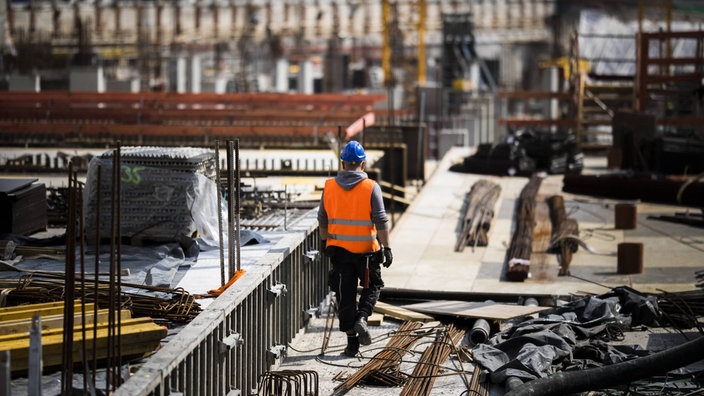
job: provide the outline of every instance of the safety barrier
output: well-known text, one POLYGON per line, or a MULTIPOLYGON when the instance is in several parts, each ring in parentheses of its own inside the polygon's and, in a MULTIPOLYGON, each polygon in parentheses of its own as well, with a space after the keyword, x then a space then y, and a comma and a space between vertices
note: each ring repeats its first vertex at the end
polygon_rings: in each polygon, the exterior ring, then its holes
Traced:
POLYGON ((140 395, 246 395, 255 393, 260 376, 276 365, 285 354, 288 344, 305 325, 309 317, 326 296, 329 262, 319 254, 320 242, 315 210, 312 210, 296 224, 292 225, 262 258, 252 265, 242 267, 247 270, 244 276, 214 301, 197 317, 143 364, 139 370, 117 389, 115 395, 135 396, 140 395))

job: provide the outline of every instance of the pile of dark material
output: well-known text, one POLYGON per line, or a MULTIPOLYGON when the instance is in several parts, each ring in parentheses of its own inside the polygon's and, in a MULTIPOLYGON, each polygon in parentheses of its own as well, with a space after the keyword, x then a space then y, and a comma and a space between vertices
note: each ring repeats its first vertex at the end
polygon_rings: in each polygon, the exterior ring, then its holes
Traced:
MULTIPOLYGON (((670 320, 675 311, 688 310, 692 316, 701 317, 702 311, 698 306, 690 310, 682 305, 684 301, 692 301, 692 297, 682 298, 672 293, 660 296, 646 295, 625 286, 613 289, 604 295, 587 297, 567 304, 546 314, 517 323, 492 337, 487 344, 476 345, 472 351, 475 361, 483 368, 488 380, 496 384, 503 384, 509 394, 571 394, 581 391, 626 388, 636 381, 666 374, 670 371, 699 361, 704 354, 704 336, 700 335, 679 346, 655 353, 641 348, 623 344, 625 331, 650 327, 677 326, 684 322, 670 320), (659 302, 667 302, 679 301, 679 307, 661 307, 659 302)), ((680 370, 684 379, 680 385, 696 389, 701 386, 701 372, 688 372, 680 370)), ((702 323, 696 319, 688 324, 701 330, 702 323)))
POLYGON ((475 154, 465 158, 461 165, 454 166, 452 170, 460 172, 499 175, 517 175, 526 176, 538 171, 544 171, 551 174, 580 173, 583 167, 583 155, 574 135, 562 132, 552 133, 548 131, 534 130, 528 130, 512 133, 502 142, 495 145, 490 143, 480 144, 475 154))

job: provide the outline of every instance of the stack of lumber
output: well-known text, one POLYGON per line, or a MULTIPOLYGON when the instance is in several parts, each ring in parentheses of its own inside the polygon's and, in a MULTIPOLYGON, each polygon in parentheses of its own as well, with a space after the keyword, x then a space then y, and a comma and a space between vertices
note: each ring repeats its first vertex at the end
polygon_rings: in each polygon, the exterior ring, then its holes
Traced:
MULTIPOLYGON (((44 368, 58 368, 62 365, 63 331, 63 302, 53 302, 0 308, 0 350, 10 350, 11 372, 18 373, 28 370, 30 340, 29 333, 33 314, 41 316, 42 336, 42 355, 44 368)), ((87 357, 93 358, 93 323, 96 322, 95 353, 98 360, 105 359, 108 355, 108 309, 99 310, 94 314, 94 304, 85 304, 85 331, 81 325, 84 314, 80 303, 76 301, 74 323, 79 324, 73 328, 73 362, 80 362, 83 348, 83 338, 85 333, 87 357)), ((162 339, 167 335, 167 328, 157 325, 149 318, 132 319, 129 311, 123 310, 120 314, 122 318, 120 332, 121 355, 126 358, 144 356, 158 348, 162 339)))

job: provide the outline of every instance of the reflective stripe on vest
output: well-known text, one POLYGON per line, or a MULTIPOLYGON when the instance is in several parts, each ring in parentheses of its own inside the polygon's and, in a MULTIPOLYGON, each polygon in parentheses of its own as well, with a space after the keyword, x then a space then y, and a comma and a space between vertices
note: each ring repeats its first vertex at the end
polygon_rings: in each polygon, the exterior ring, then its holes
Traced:
POLYGON ((344 190, 333 178, 326 181, 324 193, 324 206, 328 216, 328 233, 327 246, 338 246, 354 253, 365 253, 377 251, 380 247, 376 238, 377 234, 376 229, 371 219, 371 196, 375 181, 368 179, 363 180, 350 190, 344 190))

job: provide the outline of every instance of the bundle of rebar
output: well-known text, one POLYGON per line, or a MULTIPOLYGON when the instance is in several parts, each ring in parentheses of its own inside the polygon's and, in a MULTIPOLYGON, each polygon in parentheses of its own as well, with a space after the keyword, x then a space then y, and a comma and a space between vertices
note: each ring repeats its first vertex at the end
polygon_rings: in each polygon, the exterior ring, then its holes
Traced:
MULTIPOLYGON (((191 294, 180 288, 176 289, 123 283, 123 287, 170 295, 170 297, 162 297, 123 290, 116 298, 115 304, 121 308, 131 310, 133 317, 149 317, 162 319, 176 323, 187 323, 194 319, 201 311, 200 305, 191 294)), ((62 274, 35 272, 18 280, 10 280, 0 281, 0 288, 8 290, 5 297, 9 305, 16 305, 30 303, 65 301, 65 282, 62 274)), ((98 289, 88 288, 84 295, 80 288, 76 289, 75 297, 88 302, 94 302, 100 307, 105 308, 109 307, 109 281, 100 280, 98 289)), ((94 282, 94 279, 84 279, 76 277, 76 282, 94 282)))
POLYGON ((552 227, 550 245, 547 252, 556 254, 560 268, 558 274, 560 276, 566 276, 570 274, 569 268, 572 258, 572 254, 578 250, 578 243, 574 238, 578 237, 579 233, 579 228, 576 220, 567 217, 564 204, 564 198, 560 195, 555 195, 547 198, 547 203, 550 209, 550 216, 552 227))
POLYGON ((657 304, 664 317, 675 327, 688 329, 693 327, 697 327, 701 330, 702 324, 698 318, 704 315, 704 290, 696 290, 673 292, 662 292, 657 297, 657 304))
POLYGON ((468 395, 484 396, 488 396, 489 394, 488 384, 480 382, 481 373, 481 369, 479 365, 475 365, 471 380, 468 388, 469 392, 468 395))
POLYGON ((506 278, 510 281, 524 281, 528 276, 530 269, 530 257, 532 252, 533 232, 536 224, 535 217, 536 197, 542 181, 537 175, 533 175, 523 189, 518 199, 517 206, 516 224, 510 245, 507 253, 508 263, 508 267, 506 271, 506 278))
POLYGON ((284 371, 268 372, 264 373, 260 378, 257 395, 266 396, 278 396, 282 395, 291 396, 317 396, 319 393, 319 380, 317 372, 313 371, 289 370, 282 370, 284 371))
POLYGON ((488 233, 494 214, 493 209, 496 201, 500 195, 501 189, 499 185, 490 181, 485 179, 481 179, 475 183, 467 194, 466 199, 466 209, 464 217, 463 226, 455 247, 455 251, 462 252, 467 245, 478 246, 486 246, 488 243, 488 233))
POLYGON ((397 386, 403 383, 405 379, 402 375, 399 369, 402 358, 423 334, 415 331, 423 326, 422 322, 407 321, 402 324, 391 338, 385 347, 373 357, 355 373, 347 378, 344 382, 338 385, 334 390, 333 395, 336 396, 344 395, 349 391, 357 384, 363 381, 371 381, 379 383, 383 383, 390 386, 397 386))
POLYGON ((450 354, 457 346, 464 336, 465 332, 451 325, 446 328, 442 328, 438 333, 434 342, 426 348, 415 367, 411 376, 399 396, 414 396, 429 395, 431 391, 441 364, 444 363, 450 354))

